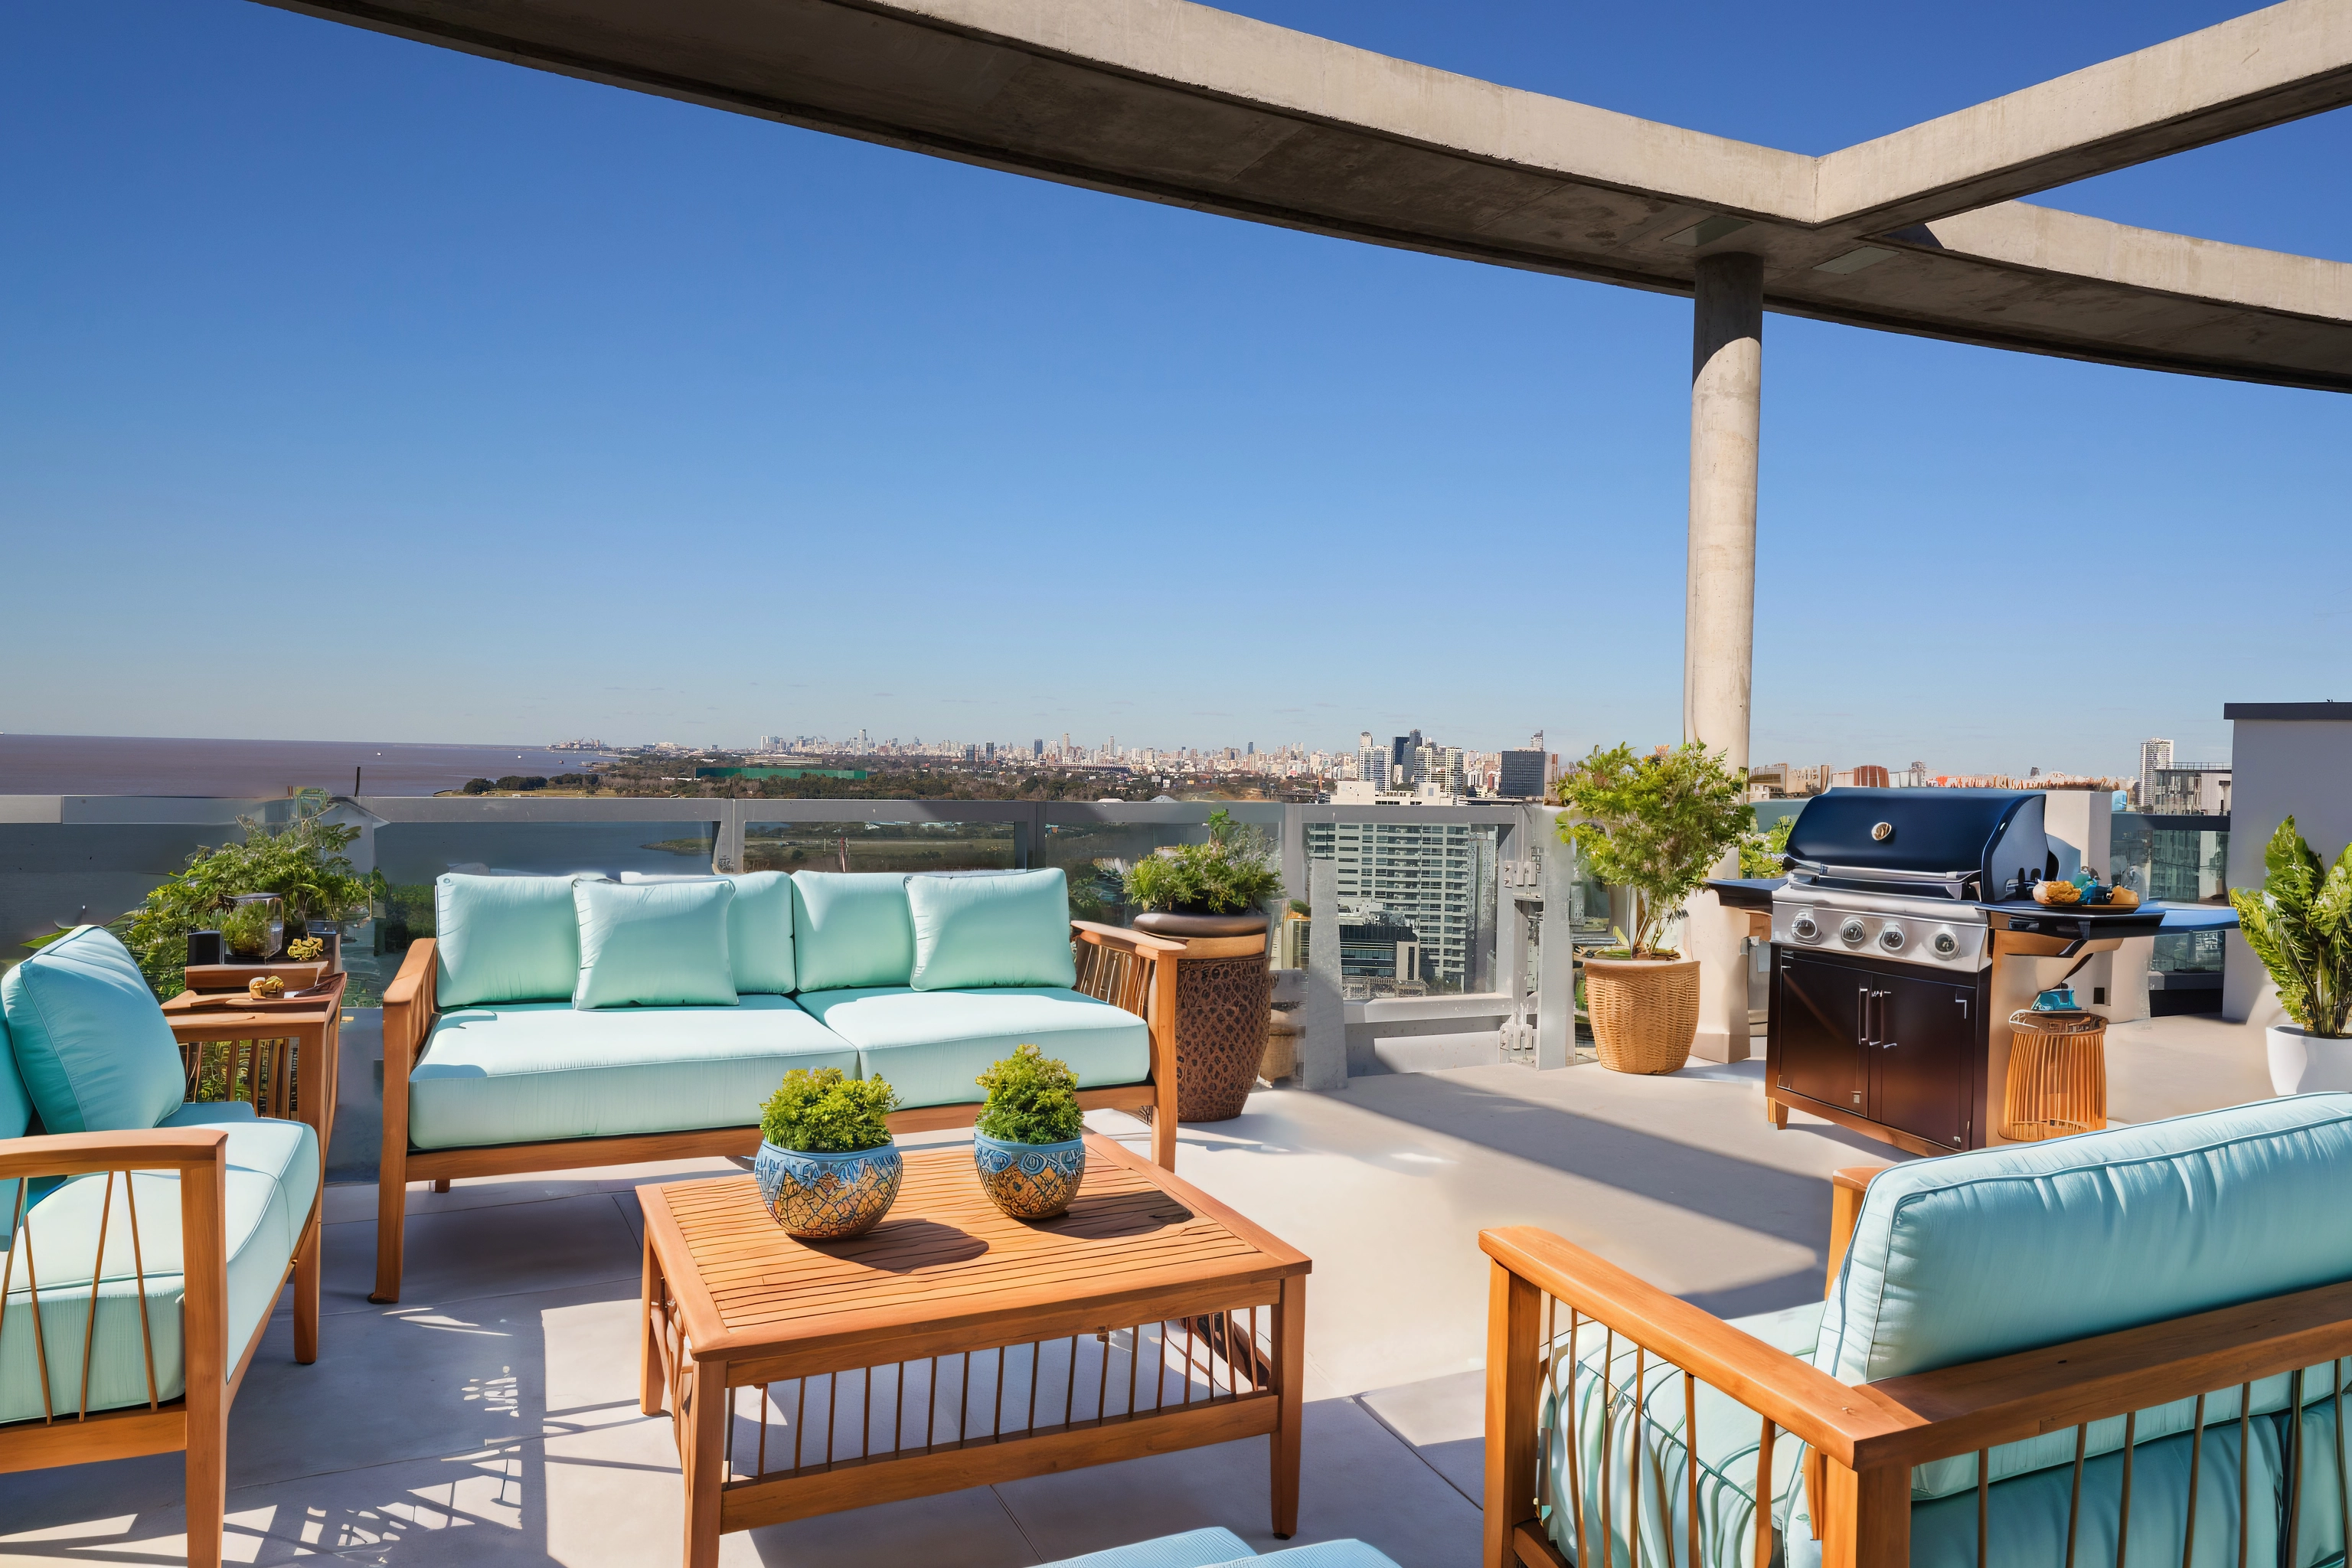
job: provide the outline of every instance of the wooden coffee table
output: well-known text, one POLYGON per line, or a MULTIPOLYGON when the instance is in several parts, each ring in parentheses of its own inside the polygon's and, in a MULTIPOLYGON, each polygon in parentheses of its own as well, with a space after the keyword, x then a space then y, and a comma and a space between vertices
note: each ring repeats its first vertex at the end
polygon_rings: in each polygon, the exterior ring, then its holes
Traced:
POLYGON ((792 1239, 766 1215, 749 1174, 637 1188, 645 1216, 641 1407, 649 1415, 671 1409, 686 1491, 685 1563, 715 1565, 721 1532, 1261 1434, 1270 1436, 1273 1533, 1287 1539, 1297 1519, 1307 1258, 1231 1210, 1112 1141, 1089 1133, 1085 1184, 1066 1216, 1038 1223, 1006 1218, 981 1193, 968 1145, 908 1151, 898 1201, 880 1226, 853 1242, 810 1244, 792 1239))

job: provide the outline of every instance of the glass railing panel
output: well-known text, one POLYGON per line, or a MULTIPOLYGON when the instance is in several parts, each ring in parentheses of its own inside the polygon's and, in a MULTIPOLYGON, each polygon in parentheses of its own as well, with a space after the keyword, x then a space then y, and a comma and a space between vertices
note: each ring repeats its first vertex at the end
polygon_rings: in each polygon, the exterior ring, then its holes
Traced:
POLYGON ((592 871, 615 877, 625 871, 671 875, 709 871, 717 843, 717 825, 709 820, 573 820, 386 822, 373 834, 376 867, 387 884, 367 947, 377 955, 400 954, 416 939, 434 935, 434 881, 444 873, 550 875, 592 871))
POLYGON ((1304 826, 1307 858, 1335 862, 1343 993, 1352 998, 1483 992, 1496 989, 1497 853, 1503 814, 1484 821, 1471 812, 1395 807, 1319 812, 1304 826))
POLYGON ((2221 904, 2227 900, 2228 817, 2116 812, 2111 816, 2111 877, 2153 900, 2221 904))
POLYGON ((744 862, 747 871, 929 872, 1016 869, 1019 866, 1018 831, 1013 822, 814 820, 747 823, 744 827, 744 862))
MULTIPOLYGON (((1125 926, 1140 910, 1126 900, 1123 875, 1132 865, 1165 846, 1204 843, 1209 838, 1208 819, 1217 805, 1203 803, 1166 805, 1093 805, 1056 803, 1045 807, 1042 833, 1032 863, 1038 867, 1060 867, 1067 876, 1074 918, 1125 926)), ((1278 851, 1283 824, 1283 806, 1262 803, 1231 803, 1223 806, 1236 821, 1265 835, 1269 847, 1278 851)), ((1304 888, 1285 889, 1288 897, 1305 898, 1304 888)), ((1282 905, 1263 911, 1278 920, 1282 905)))

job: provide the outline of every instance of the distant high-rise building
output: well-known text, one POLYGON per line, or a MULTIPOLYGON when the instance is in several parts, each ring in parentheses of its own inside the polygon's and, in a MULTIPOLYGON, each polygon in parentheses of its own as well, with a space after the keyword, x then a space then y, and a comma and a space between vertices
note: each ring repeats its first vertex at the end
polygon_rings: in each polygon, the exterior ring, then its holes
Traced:
POLYGON ((1422 732, 1416 727, 1409 735, 1393 737, 1391 744, 1389 773, 1391 781, 1400 784, 1412 782, 1416 755, 1423 743, 1422 732))
POLYGON ((1852 773, 1852 783, 1855 787, 1892 788, 1889 770, 1881 765, 1865 764, 1855 767, 1852 773))
POLYGON ((1244 751, 1244 755, 1254 756, 1255 752, 1255 742, 1250 742, 1245 744, 1244 751))
POLYGON ((1503 798, 1540 799, 1546 793, 1546 753, 1538 747, 1531 750, 1507 750, 1501 752, 1496 794, 1503 798))
POLYGON ((1357 771, 1359 779, 1372 785, 1376 790, 1386 787, 1389 774, 1389 753, 1376 744, 1370 731, 1360 731, 1357 760, 1357 771))
POLYGON ((1033 759, 1040 759, 1044 756, 1045 743, 1043 739, 1033 740, 1032 752, 1033 759))
POLYGON ((2174 742, 2168 739, 2151 738, 2142 741, 2139 750, 2139 805, 2143 811, 2153 809, 2158 786, 2156 775, 2159 770, 2169 770, 2173 765, 2174 742))

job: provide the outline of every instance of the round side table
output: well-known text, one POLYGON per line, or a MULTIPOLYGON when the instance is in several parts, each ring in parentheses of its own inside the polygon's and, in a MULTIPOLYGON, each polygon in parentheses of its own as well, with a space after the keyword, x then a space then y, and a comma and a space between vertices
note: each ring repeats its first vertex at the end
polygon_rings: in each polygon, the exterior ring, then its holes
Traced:
POLYGON ((2104 1055, 2105 1017, 2089 1012, 2050 1013, 2024 1009, 2011 1015, 2011 1035, 2000 1136, 2013 1142, 2039 1141, 2100 1130, 2106 1126, 2106 1083, 2104 1055))

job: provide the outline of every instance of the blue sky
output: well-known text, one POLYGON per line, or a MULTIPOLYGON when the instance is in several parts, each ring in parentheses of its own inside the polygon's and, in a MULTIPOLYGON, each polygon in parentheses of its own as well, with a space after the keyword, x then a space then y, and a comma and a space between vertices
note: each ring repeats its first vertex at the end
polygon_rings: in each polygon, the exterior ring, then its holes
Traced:
MULTIPOLYGON (((424 741, 744 741, 761 732, 1332 746, 1413 726, 1466 746, 1669 740, 1677 727, 1687 437, 1688 302, 1303 236, 955 165, 474 59, 232 0, 83 0, 0 14, 0 532, 2 730, 424 741)), ((2143 734, 2226 755, 2222 702, 2352 697, 2343 584, 2352 556, 2352 399, 2076 364, 1769 318, 1753 751, 1759 760, 2128 771, 2143 734)), ((1810 153, 1828 151, 2225 17, 2232 6, 2177 4, 1785 8, 1252 0, 1250 15, 1514 85, 1810 153)), ((2049 205, 2234 241, 2352 260, 2352 121, 2340 112, 2042 195, 2049 205)))

